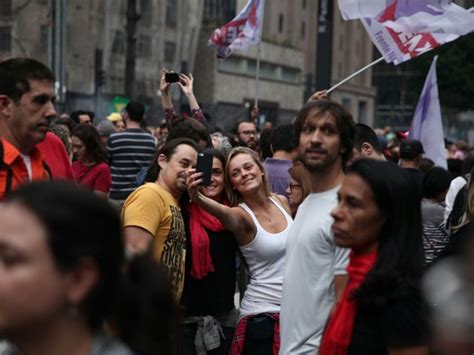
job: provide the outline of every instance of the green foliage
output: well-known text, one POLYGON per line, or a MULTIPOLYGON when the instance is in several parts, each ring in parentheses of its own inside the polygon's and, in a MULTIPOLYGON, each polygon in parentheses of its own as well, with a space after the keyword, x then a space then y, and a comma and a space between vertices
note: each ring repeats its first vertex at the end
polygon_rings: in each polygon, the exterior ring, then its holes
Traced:
POLYGON ((439 55, 437 67, 438 85, 441 105, 443 108, 455 111, 474 110, 474 32, 460 38, 455 41, 442 46, 419 57, 404 64, 405 68, 413 74, 409 89, 414 96, 419 96, 423 87, 424 82, 433 58, 436 54, 439 55))

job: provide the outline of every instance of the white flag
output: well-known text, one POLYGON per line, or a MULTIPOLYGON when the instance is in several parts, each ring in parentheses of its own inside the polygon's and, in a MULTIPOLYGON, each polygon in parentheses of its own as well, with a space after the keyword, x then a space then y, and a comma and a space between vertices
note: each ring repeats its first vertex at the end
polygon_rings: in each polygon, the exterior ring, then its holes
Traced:
POLYGON ((217 56, 220 58, 227 58, 235 49, 246 50, 250 45, 259 43, 261 40, 261 36, 264 12, 264 0, 249 0, 249 1, 244 8, 233 20, 221 27, 215 30, 208 42, 208 46, 216 46, 217 50, 217 56))
POLYGON ((361 19, 372 40, 387 62, 398 64, 408 60, 468 33, 474 31, 474 13, 455 4, 448 0, 339 0, 339 5, 343 19, 361 19))
POLYGON ((421 141, 423 145, 426 157, 434 161, 435 165, 447 169, 447 162, 445 156, 445 148, 441 112, 437 82, 437 75, 436 70, 437 56, 435 56, 427 76, 412 122, 409 135, 409 139, 416 139, 421 141))

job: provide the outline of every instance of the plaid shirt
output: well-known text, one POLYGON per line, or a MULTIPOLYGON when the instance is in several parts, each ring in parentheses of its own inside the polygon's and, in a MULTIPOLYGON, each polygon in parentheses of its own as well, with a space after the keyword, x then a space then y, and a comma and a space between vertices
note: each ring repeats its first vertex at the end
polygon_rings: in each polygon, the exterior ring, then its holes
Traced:
POLYGON ((246 316, 241 319, 240 320, 237 325, 232 342, 230 353, 230 355, 238 355, 243 354, 244 350, 245 342, 245 338, 247 325, 247 321, 255 317, 264 315, 275 320, 274 330, 273 347, 273 355, 278 355, 280 347, 280 332, 279 317, 279 313, 264 313, 262 314, 258 314, 246 316))
MULTIPOLYGON (((169 109, 164 109, 164 112, 165 120, 170 127, 176 119, 177 120, 179 117, 174 108, 167 108, 169 109)), ((192 117, 202 124, 207 127, 207 122, 202 110, 200 109, 196 109, 192 110, 192 117)))

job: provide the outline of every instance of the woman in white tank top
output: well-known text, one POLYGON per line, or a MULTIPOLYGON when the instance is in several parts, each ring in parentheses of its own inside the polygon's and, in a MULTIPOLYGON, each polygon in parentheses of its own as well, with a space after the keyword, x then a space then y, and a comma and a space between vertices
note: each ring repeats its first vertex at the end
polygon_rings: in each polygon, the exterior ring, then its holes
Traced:
POLYGON ((265 171, 255 152, 248 148, 238 147, 231 150, 227 158, 225 170, 226 190, 231 206, 222 205, 198 192, 201 181, 201 173, 194 173, 189 177, 188 189, 191 199, 219 218, 226 228, 233 233, 246 261, 250 282, 241 303, 239 319, 230 354, 273 354, 279 341, 279 314, 281 301, 287 234, 292 221, 289 206, 285 197, 273 194, 269 190, 265 171))

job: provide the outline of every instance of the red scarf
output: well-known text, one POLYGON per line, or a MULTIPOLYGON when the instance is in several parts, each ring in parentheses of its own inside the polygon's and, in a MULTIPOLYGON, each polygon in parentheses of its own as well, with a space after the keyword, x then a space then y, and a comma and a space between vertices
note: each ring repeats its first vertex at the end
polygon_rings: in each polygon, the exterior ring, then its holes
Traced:
POLYGON ((357 255, 351 250, 349 267, 347 269, 349 276, 349 281, 333 315, 329 321, 321 342, 321 346, 319 351, 319 355, 346 355, 352 337, 353 327, 357 311, 356 301, 351 298, 353 291, 359 288, 368 272, 373 268, 377 258, 377 252, 374 251, 368 254, 357 255))
POLYGON ((191 276, 197 279, 201 279, 209 273, 214 271, 214 267, 210 253, 210 243, 208 234, 206 229, 215 232, 221 232, 224 228, 220 220, 207 212, 195 203, 190 203, 187 209, 190 216, 190 232, 192 255, 192 261, 191 276))

